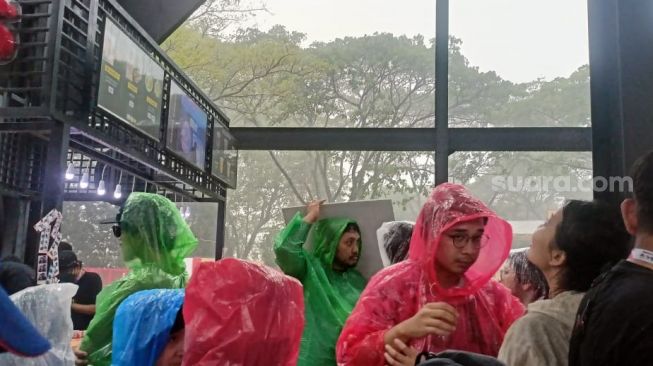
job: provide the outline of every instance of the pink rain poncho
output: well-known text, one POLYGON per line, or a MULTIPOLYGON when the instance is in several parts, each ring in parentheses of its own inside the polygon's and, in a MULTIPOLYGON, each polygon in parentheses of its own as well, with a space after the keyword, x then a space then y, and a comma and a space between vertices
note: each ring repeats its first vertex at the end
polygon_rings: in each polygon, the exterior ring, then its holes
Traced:
POLYGON ((298 358, 301 337, 304 324, 304 307, 302 287, 300 282, 278 271, 262 265, 227 257, 217 262, 202 263, 199 268, 193 275, 187 287, 183 308, 183 313, 185 324, 185 337, 183 366, 241 366, 260 365, 295 366, 298 358))
POLYGON ((380 366, 385 364, 384 355, 384 334, 394 326, 414 316, 426 303, 445 302, 456 308, 459 315, 455 331, 447 337, 432 335, 410 341, 409 345, 420 351, 438 352, 449 349, 455 349, 496 356, 500 348, 505 333, 514 320, 523 315, 523 306, 505 287, 491 279, 508 256, 512 239, 511 225, 497 216, 480 201, 472 197, 463 186, 445 183, 435 188, 419 214, 410 244, 408 260, 384 269, 374 276, 362 294, 353 312, 347 321, 338 341, 337 350, 338 365, 380 366), (445 289, 439 286, 436 274, 436 255, 441 235, 455 225, 479 218, 487 218, 485 229, 487 237, 482 245, 478 259, 466 272, 461 286, 445 289))

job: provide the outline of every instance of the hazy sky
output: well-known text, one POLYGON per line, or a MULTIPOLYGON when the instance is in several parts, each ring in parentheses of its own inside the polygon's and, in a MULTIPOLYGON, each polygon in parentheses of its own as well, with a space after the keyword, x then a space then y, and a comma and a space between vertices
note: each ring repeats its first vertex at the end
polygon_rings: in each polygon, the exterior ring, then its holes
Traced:
MULTIPOLYGON (((463 54, 468 57, 472 65, 479 66, 482 71, 495 70, 500 76, 513 81, 529 81, 541 77, 549 79, 559 76, 567 76, 581 65, 588 63, 587 17, 586 0, 450 0, 450 33, 463 41, 463 54)), ((435 37, 435 0, 263 0, 272 14, 259 14, 255 21, 259 27, 266 29, 275 24, 285 25, 289 29, 306 33, 310 41, 328 41, 339 37, 371 34, 378 31, 409 35, 421 34, 428 38, 435 37)))

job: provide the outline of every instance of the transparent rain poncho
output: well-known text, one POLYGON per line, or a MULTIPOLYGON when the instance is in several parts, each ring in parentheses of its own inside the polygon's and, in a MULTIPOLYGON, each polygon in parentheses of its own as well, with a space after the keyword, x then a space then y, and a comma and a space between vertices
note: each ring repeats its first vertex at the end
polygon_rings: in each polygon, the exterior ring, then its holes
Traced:
POLYGON ((141 290, 160 288, 183 288, 187 279, 184 260, 197 246, 197 240, 184 220, 174 203, 160 195, 145 193, 131 193, 119 215, 123 257, 130 270, 127 275, 104 288, 97 297, 96 313, 86 332, 80 348, 89 354, 90 364, 94 366, 107 366, 111 364, 111 347, 114 315, 121 302, 130 295, 141 290))
POLYGON ((381 227, 377 230, 377 239, 382 260, 384 267, 400 262, 407 258, 409 246, 412 234, 414 223, 406 221, 394 221, 383 223, 381 227))
POLYGON ((112 366, 154 366, 170 339, 170 333, 184 300, 184 289, 155 289, 142 291, 131 295, 121 303, 117 310, 114 323, 113 338, 112 366))
POLYGON ((319 220, 313 229, 313 249, 310 253, 303 248, 312 225, 305 223, 299 212, 276 238, 274 247, 277 263, 284 272, 300 280, 304 287, 306 325, 302 338, 302 342, 298 366, 331 366, 335 364, 335 345, 341 330, 366 284, 365 278, 355 269, 350 269, 344 272, 337 272, 332 268, 338 245, 346 227, 355 221, 343 218, 332 218, 319 220))
POLYGON ((185 338, 183 366, 252 366, 256 365, 295 366, 297 362, 300 341, 304 324, 304 304, 301 284, 297 280, 266 266, 232 258, 227 258, 219 261, 202 263, 192 277, 187 287, 183 310, 185 325, 185 338))
POLYGON ((345 326, 339 339, 337 349, 338 365, 358 365, 369 366, 384 365, 384 334, 399 323, 415 315, 425 304, 433 302, 445 302, 456 308, 459 315, 456 331, 446 337, 431 335, 409 341, 410 345, 419 351, 438 352, 449 349, 455 349, 496 356, 502 343, 505 333, 514 320, 523 314, 523 306, 506 288, 491 279, 508 256, 512 239, 511 225, 497 216, 480 201, 469 194, 463 186, 446 183, 435 188, 419 214, 410 244, 409 259, 384 269, 375 275, 367 286, 345 326), (438 284, 435 258, 441 235, 456 224, 480 218, 487 218, 485 229, 486 238, 482 245, 478 259, 466 272, 461 286, 445 289, 438 284))
POLYGON ((31 358, 19 357, 8 353, 0 354, 0 365, 7 366, 65 366, 74 365, 75 357, 70 344, 73 332, 73 327, 70 310, 73 296, 77 293, 78 286, 74 284, 64 283, 41 285, 27 288, 10 296, 12 301, 43 336, 51 342, 52 348, 42 356, 31 358))

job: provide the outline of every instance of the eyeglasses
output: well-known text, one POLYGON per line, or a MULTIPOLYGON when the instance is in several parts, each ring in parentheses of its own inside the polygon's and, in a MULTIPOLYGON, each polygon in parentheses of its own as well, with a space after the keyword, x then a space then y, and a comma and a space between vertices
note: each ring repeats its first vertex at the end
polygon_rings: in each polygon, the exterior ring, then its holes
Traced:
POLYGON ((113 225, 112 227, 112 231, 115 237, 118 238, 121 236, 122 232, 120 225, 113 225))
POLYGON ((489 240, 489 236, 485 234, 470 236, 466 234, 454 234, 450 235, 448 234, 444 234, 452 240, 454 246, 458 249, 463 249, 467 244, 471 242, 473 248, 478 249, 484 246, 489 240))

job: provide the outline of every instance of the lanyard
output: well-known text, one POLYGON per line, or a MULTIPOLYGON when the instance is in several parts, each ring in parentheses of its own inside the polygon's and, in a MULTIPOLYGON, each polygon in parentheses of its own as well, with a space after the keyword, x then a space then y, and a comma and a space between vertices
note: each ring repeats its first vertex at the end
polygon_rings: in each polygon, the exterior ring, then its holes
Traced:
POLYGON ((630 258, 634 259, 639 260, 653 265, 653 251, 646 250, 644 249, 636 248, 632 250, 630 258))

